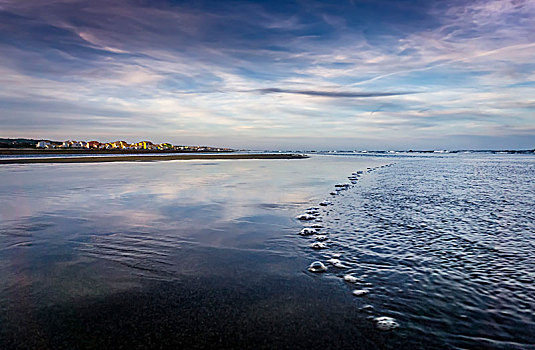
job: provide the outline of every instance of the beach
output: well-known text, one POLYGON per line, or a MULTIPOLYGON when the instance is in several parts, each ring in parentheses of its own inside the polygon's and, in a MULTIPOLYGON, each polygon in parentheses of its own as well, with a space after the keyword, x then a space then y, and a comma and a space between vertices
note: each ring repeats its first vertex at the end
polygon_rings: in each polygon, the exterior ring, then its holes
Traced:
POLYGON ((314 155, 292 163, 284 159, 225 159, 185 160, 178 162, 137 162, 81 163, 33 164, 29 166, 6 164, 0 168, 0 204, 2 208, 0 259, 0 347, 4 349, 43 348, 212 348, 373 349, 458 348, 529 349, 534 342, 535 322, 532 317, 534 285, 532 200, 535 157, 530 155, 471 154, 461 155, 333 155, 314 155), (381 329, 377 320, 386 317, 395 321, 395 328, 381 329), (317 261, 325 265, 325 272, 311 273, 308 266, 317 261), (326 237, 322 250, 313 248, 320 235, 326 237), (301 234, 306 227, 316 233, 301 234))

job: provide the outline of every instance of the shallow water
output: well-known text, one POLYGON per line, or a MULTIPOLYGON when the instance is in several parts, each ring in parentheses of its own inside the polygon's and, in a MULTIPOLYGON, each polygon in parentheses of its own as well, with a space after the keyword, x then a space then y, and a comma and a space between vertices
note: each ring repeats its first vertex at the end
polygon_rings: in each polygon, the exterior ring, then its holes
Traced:
POLYGON ((514 348, 525 349, 534 347, 535 321, 534 197, 535 157, 529 155, 478 155, 380 156, 317 156, 301 160, 178 161, 146 163, 2 165, 0 175, 0 348, 90 348, 123 346, 132 348, 173 346, 240 348, 514 348), (328 249, 316 250, 309 248, 315 237, 297 235, 306 224, 294 218, 311 206, 318 207, 328 249), (337 183, 346 183, 352 172, 394 163, 363 174, 355 185, 335 196, 328 195, 337 183), (393 317, 400 327, 386 332, 376 330, 373 319, 382 316, 393 317), (322 274, 310 274, 306 268, 315 260, 323 261, 329 270, 322 274), (346 268, 337 268, 327 262, 335 253, 346 268), (348 283, 341 278, 348 273, 358 278, 357 283, 348 283), (361 297, 352 296, 354 289, 370 291, 361 297), (333 203, 317 205, 326 199, 333 203))
POLYGON ((347 284, 348 292, 355 288, 364 287, 371 292, 358 302, 361 306, 373 305, 373 315, 388 315, 396 318, 402 326, 401 332, 410 337, 433 338, 438 346, 453 348, 533 348, 535 344, 535 205, 535 158, 531 156, 456 156, 443 157, 391 158, 393 166, 375 170, 362 176, 358 184, 332 198, 333 204, 322 211, 324 230, 330 232, 329 251, 318 255, 326 260, 336 252, 348 269, 331 269, 332 274, 342 276, 349 273, 360 280, 354 284, 347 284))

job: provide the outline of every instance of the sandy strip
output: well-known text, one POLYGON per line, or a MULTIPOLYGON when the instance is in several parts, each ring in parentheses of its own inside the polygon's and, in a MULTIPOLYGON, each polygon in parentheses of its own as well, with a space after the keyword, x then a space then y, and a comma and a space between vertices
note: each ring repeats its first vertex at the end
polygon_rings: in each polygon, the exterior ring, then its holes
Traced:
POLYGON ((40 163, 85 163, 108 162, 120 162, 131 161, 140 162, 159 161, 182 160, 215 160, 238 159, 299 159, 308 158, 308 156, 299 154, 182 154, 180 155, 144 156, 106 156, 94 157, 90 156, 76 157, 37 158, 17 159, 0 159, 0 164, 17 164, 40 163))
POLYGON ((137 150, 115 149, 84 149, 80 148, 70 149, 57 149, 13 148, 0 148, 0 155, 45 155, 43 154, 61 156, 67 154, 74 154, 83 155, 96 154, 100 155, 107 154, 113 155, 124 154, 152 155, 157 154, 195 154, 218 153, 225 154, 232 153, 232 151, 189 151, 167 150, 137 150))

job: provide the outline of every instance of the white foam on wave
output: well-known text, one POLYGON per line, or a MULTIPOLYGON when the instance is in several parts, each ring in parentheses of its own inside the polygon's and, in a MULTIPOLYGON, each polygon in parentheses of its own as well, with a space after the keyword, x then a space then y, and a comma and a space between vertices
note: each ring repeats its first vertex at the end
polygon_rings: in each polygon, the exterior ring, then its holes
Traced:
POLYGON ((322 249, 326 249, 328 248, 327 244, 319 242, 314 242, 316 243, 313 243, 309 246, 313 249, 318 249, 316 250, 322 249))
POLYGON ((326 235, 316 235, 315 238, 316 240, 322 242, 320 241, 324 241, 328 239, 328 236, 326 235))
POLYGON ((335 267, 342 269, 344 269, 349 268, 349 267, 343 264, 339 259, 335 258, 332 258, 327 260, 327 262, 331 264, 335 267))
POLYGON ((346 183, 342 184, 336 184, 335 187, 337 190, 345 190, 349 188, 350 186, 350 184, 346 183))
POLYGON ((320 261, 316 261, 312 263, 311 263, 308 269, 310 272, 319 273, 327 271, 327 267, 321 262, 320 261))
POLYGON ((394 318, 389 317, 385 316, 381 316, 381 317, 374 318, 373 321, 374 321, 376 326, 379 330, 386 331, 392 330, 399 327, 399 325, 394 318))
POLYGON ((348 274, 343 276, 344 281, 351 283, 356 283, 360 280, 356 277, 348 274))
POLYGON ((309 220, 314 220, 317 218, 313 215, 307 214, 302 214, 298 216, 297 219, 302 220, 308 221, 309 220))
POLYGON ((311 228, 306 227, 308 228, 303 228, 299 233, 299 235, 305 236, 312 235, 316 234, 318 230, 311 228))
POLYGON ((360 290, 355 290, 351 293, 355 296, 359 297, 364 296, 368 294, 369 294, 369 290, 365 289, 358 289, 360 290))
POLYGON ((368 312, 370 313, 374 310, 374 306, 369 304, 367 304, 360 308, 360 310, 364 312, 368 312))

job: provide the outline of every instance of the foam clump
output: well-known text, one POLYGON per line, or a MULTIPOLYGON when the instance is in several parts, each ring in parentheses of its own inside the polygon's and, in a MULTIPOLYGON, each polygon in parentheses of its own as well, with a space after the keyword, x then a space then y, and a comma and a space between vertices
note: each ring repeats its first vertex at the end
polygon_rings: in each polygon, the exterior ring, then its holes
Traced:
POLYGON ((330 258, 332 259, 327 260, 327 262, 334 265, 334 264, 341 263, 341 261, 339 259, 335 258, 330 258))
POLYGON ((328 201, 322 201, 322 202, 318 204, 321 206, 325 206, 332 205, 332 202, 328 201))
POLYGON ((343 276, 344 281, 351 283, 356 283, 360 280, 356 277, 348 274, 343 276))
POLYGON ((306 221, 311 220, 313 220, 317 218, 313 215, 307 214, 302 214, 298 216, 297 219, 306 221))
POLYGON ((303 228, 299 233, 299 235, 305 236, 312 235, 317 233, 317 230, 312 228, 303 228))
POLYGON ((323 228, 323 225, 322 225, 318 223, 314 224, 309 226, 312 228, 319 229, 323 228))
POLYGON ((316 240, 322 242, 320 241, 324 241, 328 239, 328 236, 326 235, 316 235, 315 238, 316 240))
POLYGON ((327 249, 328 247, 325 243, 317 242, 310 244, 310 246, 311 248, 316 249, 327 249))
POLYGON ((337 184, 336 183, 335 188, 342 189, 346 189, 350 187, 350 184, 345 183, 343 184, 337 184))
POLYGON ((331 264, 335 267, 342 269, 348 268, 348 266, 344 265, 339 259, 335 258, 332 258, 326 261, 331 264))
POLYGON ((392 330, 399 327, 399 325, 394 318, 389 317, 385 316, 381 316, 383 317, 378 317, 373 319, 377 328, 382 331, 387 331, 392 330))
POLYGON ((367 295, 368 293, 369 295, 369 290, 365 289, 362 289, 358 290, 354 290, 352 293, 353 295, 358 297, 367 295))
POLYGON ((316 261, 312 263, 311 263, 308 269, 310 272, 319 273, 327 271, 327 267, 321 262, 320 261, 316 261))
POLYGON ((365 305, 359 309, 364 312, 369 312, 369 313, 373 311, 374 309, 373 305, 371 305, 367 304, 369 305, 365 305))

